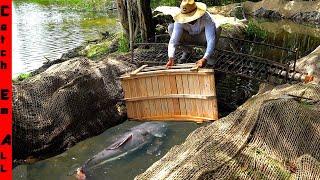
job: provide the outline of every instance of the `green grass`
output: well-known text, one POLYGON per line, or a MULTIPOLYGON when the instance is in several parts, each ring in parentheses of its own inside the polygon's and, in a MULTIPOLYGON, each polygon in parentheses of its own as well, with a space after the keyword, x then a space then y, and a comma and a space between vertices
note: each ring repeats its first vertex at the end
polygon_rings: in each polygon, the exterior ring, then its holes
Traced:
POLYGON ((48 6, 50 5, 54 5, 68 7, 72 9, 80 10, 97 11, 104 11, 108 9, 112 5, 112 1, 110 0, 17 0, 14 2, 22 2, 35 3, 48 6))
POLYGON ((22 81, 32 76, 31 73, 23 73, 19 74, 17 78, 13 79, 13 82, 22 81))
POLYGON ((127 37, 125 37, 123 33, 122 33, 119 39, 119 43, 118 52, 128 52, 129 50, 129 39, 128 41, 127 37))
POLYGON ((261 28, 256 24, 253 21, 249 21, 246 29, 246 36, 251 39, 257 39, 264 40, 266 39, 268 34, 267 31, 266 31, 261 28))
POLYGON ((109 52, 109 48, 112 42, 113 41, 107 40, 96 44, 90 45, 86 48, 86 54, 85 52, 86 57, 91 58, 97 57, 108 53, 109 52))

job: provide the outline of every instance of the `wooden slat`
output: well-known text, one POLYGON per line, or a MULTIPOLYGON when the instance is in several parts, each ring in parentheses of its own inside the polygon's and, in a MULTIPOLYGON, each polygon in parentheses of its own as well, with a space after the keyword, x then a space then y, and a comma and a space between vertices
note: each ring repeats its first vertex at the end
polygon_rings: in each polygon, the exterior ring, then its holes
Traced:
MULTIPOLYGON (((194 79, 195 79, 194 83, 194 87, 196 87, 194 93, 197 95, 201 95, 201 89, 200 91, 201 84, 199 82, 199 76, 196 76, 195 74, 194 79)), ((195 101, 196 107, 196 113, 198 116, 202 116, 201 115, 203 112, 201 104, 201 101, 202 103, 201 99, 197 98, 195 101)))
MULTIPOLYGON (((188 80, 189 84, 190 94, 194 94, 195 96, 195 89, 199 87, 195 87, 195 82, 194 75, 188 75, 188 80)), ((196 100, 194 99, 190 99, 191 105, 190 112, 191 110, 191 115, 193 116, 197 116, 196 105, 196 100)))
POLYGON ((131 98, 132 97, 137 97, 136 92, 135 83, 136 79, 130 79, 129 81, 128 79, 128 84, 130 91, 131 98))
POLYGON ((127 82, 130 80, 122 80, 123 87, 124 93, 124 97, 127 98, 132 98, 130 91, 129 83, 127 82))
MULTIPOLYGON (((200 86, 201 84, 200 94, 205 95, 207 95, 208 94, 204 86, 205 86, 205 78, 207 77, 203 76, 198 76, 199 82, 200 86)), ((203 100, 201 104, 202 112, 201 116, 199 113, 199 116, 207 117, 209 116, 208 113, 208 102, 207 100, 203 100)))
POLYGON ((143 65, 129 74, 131 75, 129 76, 136 75, 138 73, 143 69, 149 65, 143 65))
POLYGON ((180 116, 152 116, 147 118, 137 119, 132 118, 130 119, 139 120, 162 120, 160 121, 164 120, 177 121, 189 121, 198 122, 200 123, 208 121, 212 121, 213 119, 201 117, 195 116, 184 116, 178 115, 180 116))
MULTIPOLYGON (((158 83, 159 83, 158 81, 158 77, 154 76, 156 77, 152 77, 152 85, 153 93, 153 97, 156 96, 160 96, 159 86, 158 83)), ((162 110, 161 106, 161 102, 158 100, 154 99, 150 101, 154 104, 155 111, 154 112, 154 116, 160 116, 162 114, 161 111, 162 110)))
POLYGON ((127 110, 127 114, 128 118, 135 118, 135 115, 133 109, 133 103, 135 102, 127 102, 126 105, 127 110))
MULTIPOLYGON (((178 94, 183 95, 184 91, 182 77, 182 75, 176 75, 176 79, 177 85, 178 94)), ((182 115, 186 115, 186 111, 185 98, 181 97, 180 99, 179 97, 180 113, 182 115)))
MULTIPOLYGON (((167 69, 165 70, 154 71, 146 72, 142 72, 138 73, 139 77, 159 76, 164 75, 173 75, 182 74, 180 75, 187 74, 194 74, 201 75, 212 74, 215 72, 211 69, 200 69, 197 71, 190 71, 190 69, 167 69)), ((120 79, 132 79, 137 77, 135 76, 130 76, 127 74, 120 76, 120 79)))
MULTIPOLYGON (((162 96, 166 95, 165 79, 164 76, 160 76, 158 77, 159 83, 159 92, 160 94, 158 95, 162 96)), ((166 99, 160 99, 162 112, 162 115, 167 115, 169 113, 168 110, 168 104, 166 99)))
POLYGON ((164 96, 159 95, 159 96, 142 97, 126 98, 123 100, 130 101, 140 101, 145 100, 162 99, 172 99, 176 98, 193 99, 212 99, 216 98, 216 96, 210 95, 205 95, 189 94, 169 94, 167 95, 162 95, 164 96))
POLYGON ((215 84, 214 75, 207 75, 208 77, 209 84, 209 88, 210 94, 215 94, 216 90, 215 92, 215 84))
MULTIPOLYGON (((139 78, 140 90, 141 91, 140 94, 141 95, 140 98, 142 97, 146 97, 148 96, 146 82, 146 78, 139 78)), ((149 103, 146 101, 142 101, 140 102, 141 104, 141 109, 142 107, 141 111, 142 111, 141 115, 142 117, 146 117, 150 116, 150 114, 149 103)))
MULTIPOLYGON (((177 88, 176 75, 168 77, 170 78, 170 80, 171 94, 177 94, 178 92, 177 88)), ((175 115, 179 115, 181 114, 180 109, 180 105, 179 100, 178 98, 174 98, 172 99, 173 103, 173 114, 175 115)))
POLYGON ((166 70, 181 69, 187 69, 185 68, 189 69, 188 68, 190 69, 194 67, 194 65, 187 65, 183 66, 179 65, 181 66, 171 66, 170 69, 166 68, 165 66, 161 66, 149 67, 142 70, 141 72, 148 72, 153 71, 166 70))
MULTIPOLYGON (((190 94, 190 90, 189 85, 188 78, 186 74, 182 75, 182 82, 184 93, 185 94, 190 94)), ((190 111, 191 107, 191 103, 190 99, 185 99, 185 110, 183 110, 187 113, 184 115, 189 116, 191 116, 191 112, 190 111)))
MULTIPOLYGON (((170 95, 171 93, 170 78, 169 76, 165 76, 164 78, 165 82, 165 93, 166 95, 170 95)), ((171 116, 174 114, 173 103, 172 99, 165 99, 167 100, 168 110, 168 115, 171 116)))
MULTIPOLYGON (((145 84, 146 82, 147 95, 148 97, 153 96, 152 82, 151 79, 153 77, 146 77, 145 80, 146 78, 145 84)), ((153 101, 147 100, 146 101, 148 104, 149 112, 149 116, 153 116, 154 114, 154 103, 151 102, 153 101)))

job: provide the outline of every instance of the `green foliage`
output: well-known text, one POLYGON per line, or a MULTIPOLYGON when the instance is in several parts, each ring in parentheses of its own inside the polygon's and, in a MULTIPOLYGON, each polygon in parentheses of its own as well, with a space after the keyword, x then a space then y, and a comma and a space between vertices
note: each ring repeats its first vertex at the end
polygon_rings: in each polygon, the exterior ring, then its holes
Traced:
POLYGON ((246 29, 246 36, 250 39, 256 39, 265 40, 267 37, 267 31, 264 30, 257 25, 252 21, 249 21, 249 22, 246 29))
POLYGON ((22 81, 32 76, 31 73, 22 73, 18 75, 18 77, 13 81, 22 81))
POLYGON ((229 30, 234 28, 234 25, 227 23, 223 24, 220 25, 220 26, 222 29, 229 30))
POLYGON ((152 0, 151 3, 151 7, 166 6, 178 6, 181 1, 179 0, 152 0))
POLYGON ((112 4, 112 1, 110 0, 16 0, 16 2, 27 2, 36 3, 48 6, 49 5, 55 5, 69 7, 72 9, 80 10, 95 11, 104 11, 110 8, 112 4))
POLYGON ((90 45, 86 48, 86 53, 85 53, 88 58, 92 58, 100 56, 109 52, 109 49, 112 42, 110 40, 106 40, 102 42, 96 44, 90 45))
POLYGON ((129 39, 128 41, 127 37, 125 37, 123 33, 122 33, 119 39, 119 43, 118 50, 120 52, 128 52, 129 50, 129 39))

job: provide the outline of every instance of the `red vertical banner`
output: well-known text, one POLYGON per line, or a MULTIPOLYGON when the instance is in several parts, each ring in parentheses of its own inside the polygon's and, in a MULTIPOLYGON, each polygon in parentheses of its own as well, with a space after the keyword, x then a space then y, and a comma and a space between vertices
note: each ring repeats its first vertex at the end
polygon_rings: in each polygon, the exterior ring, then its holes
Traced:
POLYGON ((0 179, 3 180, 12 179, 12 123, 12 0, 0 0, 0 179))

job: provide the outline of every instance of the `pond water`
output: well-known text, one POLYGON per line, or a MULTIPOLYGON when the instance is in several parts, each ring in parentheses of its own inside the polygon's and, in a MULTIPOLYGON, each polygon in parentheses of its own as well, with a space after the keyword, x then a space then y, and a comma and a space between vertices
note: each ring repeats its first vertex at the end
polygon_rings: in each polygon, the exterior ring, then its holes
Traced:
MULTIPOLYGON (((79 45, 85 41, 99 37, 99 32, 110 31, 118 31, 118 26, 114 15, 102 14, 89 14, 82 12, 71 12, 65 9, 22 3, 18 4, 14 2, 14 31, 13 35, 14 41, 13 47, 14 51, 13 64, 13 70, 14 74, 28 72, 40 66, 47 60, 43 57, 50 59, 60 58, 61 54, 79 45)), ((128 121, 124 123, 107 130, 99 136, 93 137, 79 143, 65 152, 54 157, 29 165, 20 165, 14 169, 14 179, 26 179, 30 180, 47 179, 62 180, 73 179, 75 178, 67 175, 80 166, 86 160, 106 147, 113 141, 115 136, 123 133, 128 129, 140 123, 138 122, 128 121)), ((159 159, 171 148, 175 145, 181 144, 190 133, 201 125, 193 123, 170 122, 167 135, 161 140, 164 142, 160 148, 160 153, 152 155, 146 154, 146 149, 142 149, 136 152, 119 159, 103 165, 91 172, 91 179, 122 179, 120 180, 132 179, 138 174, 142 173, 153 163, 159 159)), ((256 23, 268 32, 267 42, 281 46, 292 48, 298 47, 301 51, 301 56, 310 52, 320 44, 320 31, 319 27, 312 26, 294 23, 290 21, 283 21, 257 20, 256 23)), ((262 51, 254 51, 254 53, 261 53, 271 54, 263 48, 262 51)), ((282 55, 276 54, 277 58, 282 55)))
POLYGON ((37 4, 20 2, 14 2, 13 5, 13 76, 16 76, 21 73, 29 72, 41 66, 45 61, 57 59, 64 53, 80 45, 86 41, 96 39, 101 36, 100 32, 114 32, 119 31, 120 27, 116 19, 116 15, 114 12, 104 13, 92 13, 76 11, 72 11, 68 9, 55 6, 46 6, 37 4))
MULTIPOLYGON (((79 143, 65 152, 59 155, 36 163, 32 165, 21 165, 15 168, 13 172, 14 174, 14 179, 20 179, 37 180, 45 178, 47 180, 62 180, 75 179, 75 177, 67 175, 83 164, 88 159, 108 146, 114 140, 116 136, 122 134, 128 129, 141 123, 142 122, 127 121, 126 122, 110 129, 109 129, 100 135, 86 140, 79 143)), ((145 148, 139 150, 121 158, 102 165, 95 169, 89 172, 91 179, 99 180, 100 179, 117 179, 121 180, 132 179, 138 174, 143 172, 156 161, 162 157, 167 151, 175 145, 182 143, 191 132, 201 126, 195 123, 179 122, 168 122, 168 130, 165 137, 161 138, 162 143, 158 152, 151 155, 147 153, 145 148)), ((206 123, 200 125, 205 125, 206 123)))
MULTIPOLYGON (((293 50, 298 49, 299 54, 299 58, 307 55, 320 45, 320 26, 304 24, 299 24, 289 20, 285 20, 273 21, 269 19, 251 19, 254 23, 263 30, 267 32, 266 38, 264 42, 278 46, 287 48, 293 50)), ((266 50, 266 46, 257 46, 252 49, 251 53, 260 56, 265 56, 271 59, 280 59, 286 55, 283 51, 275 51, 274 49, 268 48, 266 50)))

